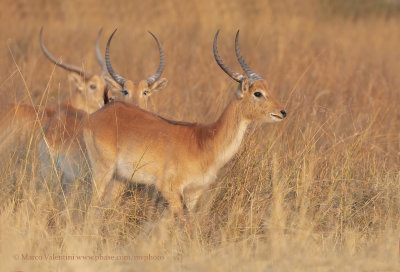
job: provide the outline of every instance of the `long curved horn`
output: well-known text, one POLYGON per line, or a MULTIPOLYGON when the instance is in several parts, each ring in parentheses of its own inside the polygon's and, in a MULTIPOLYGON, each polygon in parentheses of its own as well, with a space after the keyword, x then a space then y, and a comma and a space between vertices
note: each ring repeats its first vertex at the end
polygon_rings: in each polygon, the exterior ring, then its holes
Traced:
POLYGON ((213 45, 213 49, 214 57, 216 61, 223 71, 231 77, 231 78, 240 83, 244 77, 242 74, 236 72, 225 64, 220 56, 219 57, 217 46, 217 39, 219 32, 219 30, 218 29, 215 35, 213 45))
POLYGON ((144 80, 149 84, 147 85, 151 85, 158 80, 163 72, 165 65, 165 57, 163 49, 159 40, 158 39, 152 32, 148 31, 152 36, 155 40, 157 44, 159 51, 160 56, 160 60, 159 65, 155 73, 156 74, 154 74, 146 79, 144 80))
POLYGON ((41 27, 39 40, 42 51, 47 58, 56 65, 68 71, 77 73, 85 77, 85 78, 89 78, 94 74, 89 73, 86 71, 76 66, 65 63, 63 63, 59 60, 56 59, 47 49, 44 44, 43 39, 43 27, 41 27))
POLYGON ((105 55, 106 66, 109 73, 116 82, 122 87, 127 80, 127 79, 117 74, 112 67, 109 55, 109 51, 110 43, 117 29, 115 29, 109 38, 107 43, 105 55))
POLYGON ((235 50, 238 61, 248 77, 252 79, 259 80, 264 80, 250 68, 243 58, 240 51, 238 39, 239 37, 239 31, 238 29, 235 39, 235 50))
POLYGON ((102 73, 105 74, 107 73, 107 69, 105 60, 103 58, 99 44, 99 40, 101 36, 102 32, 103 29, 101 27, 100 30, 98 32, 95 43, 95 52, 96 58, 98 62, 102 69, 102 73))

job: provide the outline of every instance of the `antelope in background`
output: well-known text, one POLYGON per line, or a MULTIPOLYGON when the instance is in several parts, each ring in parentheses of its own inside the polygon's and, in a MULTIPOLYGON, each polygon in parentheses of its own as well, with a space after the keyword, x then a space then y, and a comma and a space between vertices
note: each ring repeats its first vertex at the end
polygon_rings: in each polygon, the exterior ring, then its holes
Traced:
POLYGON ((72 108, 88 112, 92 112, 100 108, 103 104, 103 95, 104 89, 107 83, 115 89, 120 89, 113 80, 106 77, 107 71, 105 66, 105 62, 101 56, 100 49, 98 43, 99 38, 101 34, 101 29, 98 33, 96 40, 95 47, 96 57, 99 64, 102 68, 101 75, 92 74, 82 70, 78 67, 66 63, 62 63, 49 53, 43 42, 43 26, 40 31, 40 44, 42 51, 47 58, 57 66, 62 68, 69 72, 68 77, 73 87, 73 91, 68 98, 63 101, 56 107, 43 107, 41 108, 26 104, 20 104, 3 106, 0 115, 0 126, 3 134, 14 135, 13 131, 18 132, 18 136, 22 133, 24 137, 32 131, 32 125, 36 123, 35 128, 47 127, 49 123, 55 116, 58 112, 72 108))
POLYGON ((140 108, 147 109, 148 104, 148 100, 150 96, 165 88, 167 84, 167 79, 161 77, 165 64, 165 58, 163 50, 161 45, 157 37, 153 33, 149 31, 149 33, 155 40, 157 44, 159 50, 160 58, 160 62, 157 71, 152 75, 147 78, 136 83, 121 76, 116 73, 113 68, 111 64, 109 52, 110 43, 112 38, 117 30, 115 29, 107 43, 105 55, 105 64, 107 69, 109 73, 112 77, 122 88, 122 92, 126 97, 125 101, 138 105, 140 108))
MULTIPOLYGON (((265 122, 277 122, 286 117, 286 112, 278 102, 271 96, 267 83, 248 66, 241 55, 238 42, 239 30, 235 40, 235 49, 237 58, 246 75, 235 72, 224 63, 218 53, 217 44, 218 30, 214 38, 213 49, 215 60, 223 71, 240 84, 235 92, 235 97, 227 106, 218 120, 210 124, 190 123, 169 120, 158 115, 150 113, 131 104, 116 101, 110 103, 98 111, 90 115, 84 124, 83 131, 84 140, 91 168, 96 200, 106 205, 115 187, 125 186, 125 184, 115 181, 114 177, 131 182, 138 181, 147 184, 154 184, 169 203, 171 213, 182 219, 185 203, 190 211, 195 205, 199 196, 216 178, 218 172, 234 155, 238 150, 244 136, 246 129, 251 122, 258 120, 265 122)), ((108 41, 108 47, 112 38, 112 34, 108 41)), ((110 67, 110 60, 106 58, 110 67)))

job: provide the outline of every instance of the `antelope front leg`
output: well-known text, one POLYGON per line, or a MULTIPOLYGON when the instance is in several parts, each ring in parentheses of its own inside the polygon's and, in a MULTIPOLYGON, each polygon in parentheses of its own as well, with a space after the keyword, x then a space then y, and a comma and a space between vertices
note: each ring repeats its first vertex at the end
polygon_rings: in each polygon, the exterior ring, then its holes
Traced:
POLYGON ((115 169, 116 154, 114 148, 99 149, 99 146, 103 146, 101 142, 97 141, 93 134, 90 130, 84 130, 83 134, 87 152, 89 158, 89 162, 91 170, 93 191, 93 206, 100 208, 107 207, 109 201, 113 191, 114 186, 114 182, 113 178, 115 169))
POLYGON ((113 188, 113 170, 109 168, 102 167, 99 165, 95 165, 97 166, 92 165, 92 177, 93 195, 94 199, 93 206, 99 208, 107 207, 109 203, 109 199, 110 199, 109 195, 112 194, 113 188))

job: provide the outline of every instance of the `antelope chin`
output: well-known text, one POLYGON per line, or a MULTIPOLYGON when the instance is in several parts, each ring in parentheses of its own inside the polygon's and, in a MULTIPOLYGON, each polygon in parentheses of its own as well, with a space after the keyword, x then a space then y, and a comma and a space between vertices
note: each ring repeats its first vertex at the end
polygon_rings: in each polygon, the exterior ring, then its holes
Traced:
POLYGON ((270 116, 273 121, 278 122, 282 121, 283 117, 281 115, 273 114, 275 113, 270 113, 270 116))

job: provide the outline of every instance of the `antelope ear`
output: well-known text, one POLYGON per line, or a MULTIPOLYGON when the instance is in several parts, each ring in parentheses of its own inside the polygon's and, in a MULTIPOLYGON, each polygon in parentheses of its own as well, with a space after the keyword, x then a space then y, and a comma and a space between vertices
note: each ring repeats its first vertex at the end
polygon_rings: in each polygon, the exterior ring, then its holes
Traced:
POLYGON ((69 73, 68 78, 71 83, 76 87, 76 89, 82 92, 84 91, 85 87, 85 83, 83 77, 75 73, 69 73))
POLYGON ((251 82, 247 79, 249 78, 244 77, 239 86, 237 90, 236 89, 236 94, 237 98, 242 99, 245 93, 249 91, 251 82))
POLYGON ((168 80, 166 78, 162 78, 153 83, 150 87, 151 93, 149 94, 152 94, 162 90, 163 89, 167 86, 168 80))
POLYGON ((110 88, 111 90, 116 92, 118 91, 122 91, 122 87, 116 82, 111 78, 107 76, 104 76, 104 78, 106 82, 110 88))

